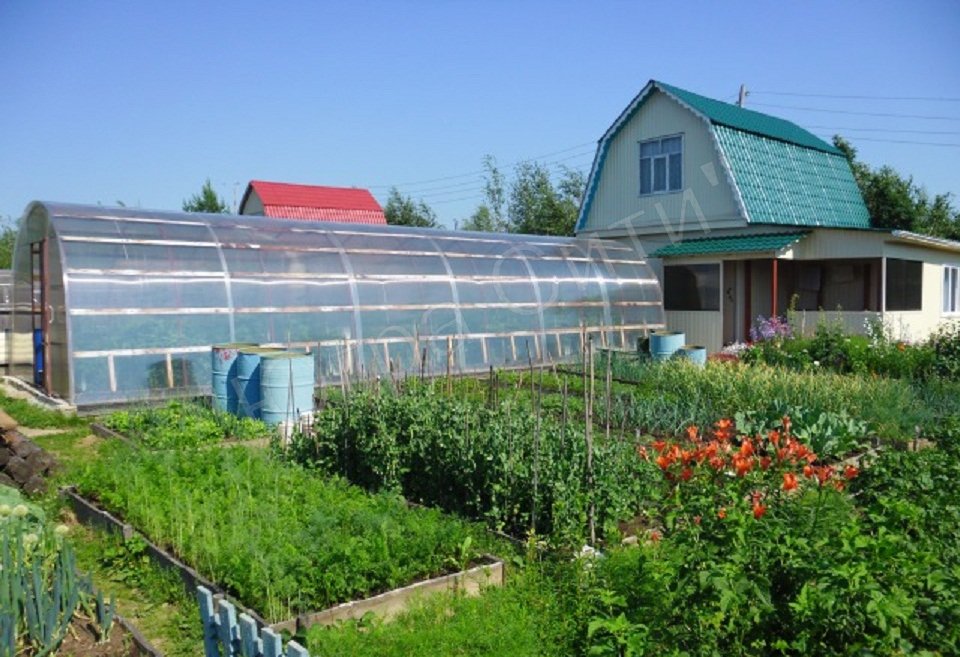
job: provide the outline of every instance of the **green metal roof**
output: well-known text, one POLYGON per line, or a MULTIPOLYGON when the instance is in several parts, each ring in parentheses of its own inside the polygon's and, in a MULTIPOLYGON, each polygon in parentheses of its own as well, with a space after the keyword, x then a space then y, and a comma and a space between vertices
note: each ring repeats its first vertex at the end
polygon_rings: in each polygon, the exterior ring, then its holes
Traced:
POLYGON ((656 85, 708 118, 712 123, 726 126, 830 153, 843 154, 837 148, 790 121, 719 101, 660 82, 655 80, 656 85))
POLYGON ((866 229, 871 227, 870 216, 846 158, 842 155, 834 155, 719 125, 714 127, 714 133, 730 167, 735 184, 745 207, 748 223, 817 227, 866 229))
POLYGON ((809 232, 793 232, 789 233, 758 234, 721 237, 701 238, 682 241, 662 247, 650 255, 654 257, 700 256, 699 255, 778 251, 797 242, 805 237, 809 232))

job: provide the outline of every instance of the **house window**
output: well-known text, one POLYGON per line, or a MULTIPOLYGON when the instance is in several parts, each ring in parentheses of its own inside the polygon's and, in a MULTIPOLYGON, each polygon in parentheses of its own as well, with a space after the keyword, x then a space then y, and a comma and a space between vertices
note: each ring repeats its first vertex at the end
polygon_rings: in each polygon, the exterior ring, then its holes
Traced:
POLYGON ((886 310, 894 311, 922 310, 922 262, 887 258, 886 270, 886 310))
POLYGON ((943 271, 943 304, 942 309, 944 314, 960 313, 960 267, 952 266, 944 266, 943 271))
POLYGON ((696 264, 694 265, 669 265, 664 267, 664 306, 665 310, 704 311, 719 311, 720 295, 720 264, 696 264))
POLYGON ((640 142, 640 195, 647 195, 677 191, 681 189, 682 183, 682 152, 683 148, 682 135, 668 137, 640 142))

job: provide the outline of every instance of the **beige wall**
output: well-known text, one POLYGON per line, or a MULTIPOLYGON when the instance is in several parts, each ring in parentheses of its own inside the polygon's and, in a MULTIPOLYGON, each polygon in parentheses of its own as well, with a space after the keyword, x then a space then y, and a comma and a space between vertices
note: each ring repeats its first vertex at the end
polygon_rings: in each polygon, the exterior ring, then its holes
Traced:
POLYGON ((610 143, 595 195, 583 231, 603 231, 622 234, 630 230, 642 233, 675 233, 678 240, 681 233, 745 225, 707 125, 693 113, 659 91, 653 91, 650 97, 610 143), (683 191, 639 197, 639 141, 678 134, 683 134, 683 191))
POLYGON ((718 352, 722 347, 722 313, 718 311, 665 311, 667 329, 674 331, 681 331, 685 333, 685 343, 706 346, 708 353, 718 352))

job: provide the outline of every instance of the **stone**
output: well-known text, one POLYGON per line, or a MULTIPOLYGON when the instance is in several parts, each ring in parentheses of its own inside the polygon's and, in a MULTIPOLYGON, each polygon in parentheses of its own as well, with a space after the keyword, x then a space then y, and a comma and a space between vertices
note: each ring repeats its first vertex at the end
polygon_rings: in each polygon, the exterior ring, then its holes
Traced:
POLYGON ((25 493, 32 495, 42 493, 46 491, 46 483, 42 476, 35 474, 24 483, 22 488, 25 493))
POLYGON ((12 448, 15 454, 21 458, 26 459, 36 452, 40 451, 40 449, 36 444, 31 441, 26 439, 22 439, 12 444, 12 448))
POLYGON ((19 488, 17 482, 15 481, 4 472, 0 472, 0 485, 8 486, 14 488, 19 488))
POLYGON ((30 467, 37 473, 42 474, 48 472, 55 462, 52 456, 43 450, 41 449, 29 455, 25 460, 30 467))
POLYGON ((13 456, 8 462, 5 470, 6 474, 14 480, 19 483, 25 482, 35 474, 32 468, 28 465, 26 461, 18 456, 13 456))
POLYGON ((0 469, 2 469, 15 454, 8 447, 2 446, 0 449, 0 469))

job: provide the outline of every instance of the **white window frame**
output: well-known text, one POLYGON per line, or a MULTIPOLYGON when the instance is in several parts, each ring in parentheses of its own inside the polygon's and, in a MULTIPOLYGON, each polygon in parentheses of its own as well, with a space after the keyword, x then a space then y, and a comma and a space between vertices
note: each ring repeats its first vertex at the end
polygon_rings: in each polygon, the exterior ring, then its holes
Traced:
POLYGON ((942 315, 960 315, 960 266, 952 265, 943 265, 942 310, 942 315))
POLYGON ((643 140, 638 143, 638 195, 644 197, 679 193, 683 190, 684 166, 684 151, 685 141, 683 132, 675 134, 666 135, 653 139, 643 140), (642 156, 643 145, 655 143, 659 144, 665 140, 678 138, 680 142, 680 175, 675 188, 671 186, 669 159, 669 154, 660 154, 653 156, 642 156), (654 190, 655 163, 659 158, 664 160, 666 186, 664 190, 654 190), (650 160, 650 192, 643 192, 642 169, 642 164, 643 160, 650 160))

